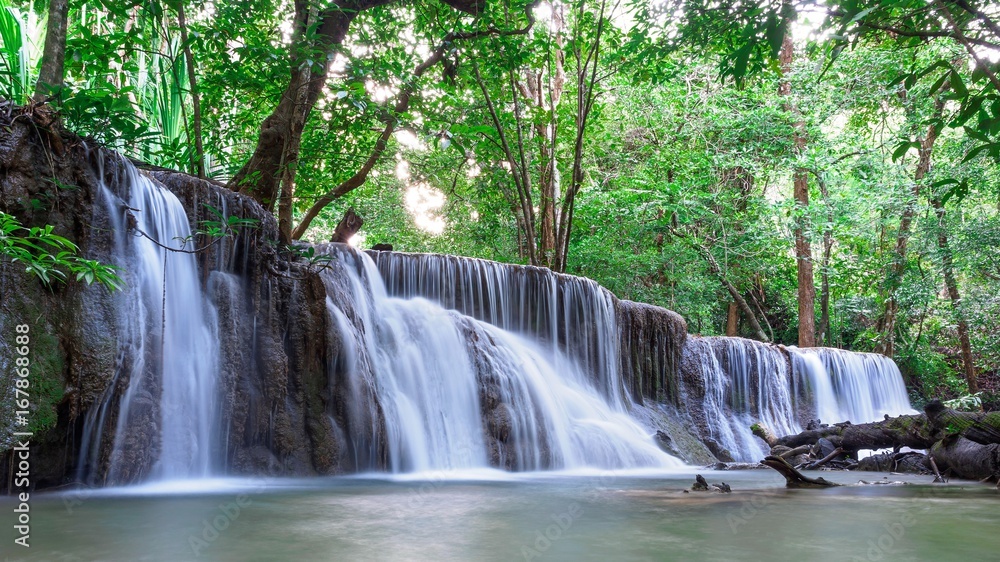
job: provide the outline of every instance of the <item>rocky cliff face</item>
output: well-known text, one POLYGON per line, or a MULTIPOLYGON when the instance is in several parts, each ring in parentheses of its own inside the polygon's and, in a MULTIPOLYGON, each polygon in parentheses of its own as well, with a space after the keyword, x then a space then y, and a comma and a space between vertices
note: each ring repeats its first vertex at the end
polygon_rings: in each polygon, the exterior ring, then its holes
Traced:
MULTIPOLYGON (((208 205, 230 216, 256 220, 258 227, 241 229, 237 235, 219 240, 197 235, 193 246, 207 248, 197 254, 203 288, 217 309, 220 358, 220 418, 226 426, 221 455, 230 474, 329 474, 348 469, 341 436, 331 426, 345 408, 331 351, 337 349, 337 331, 330 329, 326 307, 327 287, 309 266, 278 254, 270 240, 276 239, 276 220, 251 200, 215 184, 170 171, 148 171, 148 175, 175 194, 186 208, 193 231, 204 221, 217 220, 208 205)), ((129 386, 130 365, 152 358, 134 356, 121 342, 123 294, 71 280, 48 288, 6 259, 0 270, 2 363, 11 359, 9 336, 15 324, 30 324, 32 340, 32 415, 33 483, 40 488, 79 478, 99 485, 134 482, 149 474, 159 452, 159 380, 152 376, 136 392, 116 457, 111 459, 120 402, 129 386), (93 449, 81 459, 81 449, 93 449)), ((10 130, 0 134, 0 208, 27 226, 53 224, 55 232, 77 243, 85 257, 116 264, 113 211, 102 203, 102 189, 109 188, 115 198, 127 200, 123 169, 128 165, 117 154, 90 147, 74 137, 41 131, 25 117, 10 124, 10 130)), ((11 444, 12 421, 5 401, 2 438, 4 450, 11 444)), ((0 383, 5 392, 12 388, 12 370, 4 363, 0 383)), ((0 463, 2 482, 9 484, 8 461, 0 463)), ((134 275, 123 269, 125 282, 134 281, 134 275)))

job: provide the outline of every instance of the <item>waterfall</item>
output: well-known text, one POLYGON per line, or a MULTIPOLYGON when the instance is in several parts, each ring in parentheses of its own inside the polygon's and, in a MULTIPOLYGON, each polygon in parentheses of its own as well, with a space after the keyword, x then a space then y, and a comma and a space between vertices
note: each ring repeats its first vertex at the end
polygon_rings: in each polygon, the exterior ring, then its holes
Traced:
POLYGON ((623 403, 624 388, 619 371, 619 345, 613 296, 594 281, 576 276, 557 274, 546 268, 503 264, 480 259, 432 254, 411 254, 396 252, 372 252, 371 256, 376 265, 389 295, 401 298, 422 297, 498 328, 534 339, 550 347, 550 358, 558 363, 568 358, 587 374, 612 405, 617 408, 623 403))
MULTIPOLYGON (((248 259, 251 243, 224 241, 198 263, 194 254, 164 249, 192 249, 189 219, 176 195, 123 161, 100 191, 104 203, 94 207, 111 226, 114 262, 123 268, 128 288, 114 299, 116 358, 113 381, 84 417, 77 476, 112 483, 202 477, 217 473, 266 470, 279 465, 294 473, 380 470, 414 472, 492 467, 518 471, 591 468, 678 467, 682 463, 662 450, 630 413, 646 397, 668 402, 686 422, 686 428, 721 459, 753 461, 767 453, 766 446, 749 428, 760 421, 779 434, 797 433, 807 419, 860 422, 911 411, 898 370, 886 357, 823 349, 801 350, 736 338, 686 338, 683 319, 662 309, 620 301, 593 281, 540 269, 451 256, 357 251, 341 245, 318 246, 315 251, 332 259, 316 279, 305 268, 265 277, 259 286, 237 273, 248 259)), ((244 203, 216 196, 224 215, 244 203)))
POLYGON ((892 360, 880 354, 852 352, 829 348, 818 348, 804 349, 790 348, 796 383, 813 396, 814 410, 819 419, 827 423, 847 421, 862 423, 880 420, 886 415, 895 416, 914 413, 899 369, 892 360))
MULTIPOLYGON (((355 323, 329 299, 330 321, 339 328, 345 347, 337 356, 347 364, 353 404, 369 404, 368 411, 350 413, 354 423, 368 427, 381 414, 384 418, 384 443, 392 471, 419 471, 497 466, 514 470, 569 469, 587 467, 619 468, 680 466, 680 462, 661 451, 643 429, 622 410, 621 382, 608 365, 607 380, 594 379, 585 364, 567 356, 563 349, 580 352, 581 346, 558 346, 554 313, 597 317, 607 313, 602 302, 597 303, 601 310, 564 312, 558 305, 583 295, 563 288, 550 276, 537 311, 530 300, 510 300, 519 288, 506 286, 503 267, 495 264, 492 272, 480 267, 476 279, 456 288, 443 281, 437 286, 457 292, 434 295, 452 306, 489 317, 500 326, 481 321, 414 294, 421 271, 443 272, 427 265, 454 265, 456 261, 437 256, 409 262, 426 267, 404 273, 392 271, 401 264, 380 260, 400 296, 391 296, 374 261, 367 255, 342 248, 327 248, 344 264, 350 281, 350 300, 359 319, 355 323), (541 328, 551 339, 531 340, 526 335, 541 328), (366 400, 364 385, 374 388, 374 401, 366 400), (517 334, 504 328, 521 328, 517 334)), ((331 290, 338 281, 334 273, 326 273, 331 290)), ((430 273, 423 279, 437 283, 442 277, 430 273)), ((601 354, 588 354, 587 359, 601 358, 601 354)), ((368 450, 354 456, 371 457, 368 450)), ((380 445, 364 444, 376 451, 380 445)), ((519 289, 531 292, 524 283, 519 289)), ((474 267, 483 265, 470 259, 474 267)))
POLYGON ((689 400, 700 398, 700 410, 687 405, 706 442, 716 455, 749 462, 759 460, 769 452, 766 443, 751 434, 750 426, 760 421, 779 436, 799 433, 805 421, 818 418, 827 424, 848 421, 860 423, 878 420, 884 416, 913 413, 899 370, 892 360, 880 355, 827 348, 801 349, 763 343, 742 338, 710 337, 706 338, 690 338, 685 346, 686 370, 695 376, 683 378, 681 393, 689 400))
POLYGON ((218 427, 217 404, 218 341, 215 309, 203 295, 195 254, 163 248, 192 250, 193 239, 185 210, 175 195, 145 176, 124 160, 117 162, 118 176, 112 186, 106 184, 103 158, 96 176, 101 179, 104 208, 113 224, 115 261, 122 271, 127 285, 123 293, 116 296, 119 336, 119 355, 113 381, 99 405, 91 410, 86 421, 78 466, 79 475, 100 470, 102 438, 113 439, 107 469, 107 480, 116 484, 152 478, 169 479, 209 476, 215 465, 218 427))
POLYGON ((758 461, 769 453, 765 442, 752 435, 751 425, 761 421, 779 435, 793 434, 801 430, 792 402, 791 383, 792 379, 787 357, 780 347, 740 338, 713 337, 709 338, 691 338, 683 352, 695 359, 695 368, 699 370, 697 382, 704 388, 685 388, 682 393, 704 393, 700 407, 704 414, 703 435, 707 435, 710 447, 717 456, 748 462, 758 461))

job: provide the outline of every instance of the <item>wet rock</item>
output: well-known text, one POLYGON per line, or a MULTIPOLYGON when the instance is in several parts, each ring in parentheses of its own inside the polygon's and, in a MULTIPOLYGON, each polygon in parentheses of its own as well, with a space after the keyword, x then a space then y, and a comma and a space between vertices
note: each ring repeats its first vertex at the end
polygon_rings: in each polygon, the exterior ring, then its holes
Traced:
POLYGON ((814 455, 817 459, 822 459, 834 452, 837 448, 829 439, 821 438, 816 443, 817 448, 814 455))
POLYGON ((700 475, 696 475, 696 480, 690 489, 693 491, 718 492, 719 493, 731 493, 731 488, 728 484, 724 482, 709 484, 703 476, 699 474, 700 475))
POLYGON ((888 453, 871 455, 858 461, 857 470, 877 472, 891 472, 921 474, 930 474, 931 470, 929 458, 925 454, 916 452, 905 452, 903 453, 888 453))

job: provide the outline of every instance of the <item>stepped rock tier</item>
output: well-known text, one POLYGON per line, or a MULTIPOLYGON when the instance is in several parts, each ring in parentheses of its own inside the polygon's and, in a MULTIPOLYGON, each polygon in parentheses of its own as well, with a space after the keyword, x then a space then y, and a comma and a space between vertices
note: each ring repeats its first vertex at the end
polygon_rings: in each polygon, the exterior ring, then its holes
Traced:
MULTIPOLYGON (((40 488, 75 482, 103 486, 226 475, 319 475, 371 471, 412 472, 492 467, 514 471, 577 469, 675 468, 720 460, 757 461, 768 452, 764 444, 748 427, 759 420, 779 434, 799 432, 807 420, 864 422, 910 411, 899 370, 885 357, 827 349, 799 350, 742 339, 689 337, 682 317, 662 308, 620 300, 592 281, 543 269, 451 256, 359 251, 342 244, 316 245, 312 261, 275 249, 276 221, 251 200, 212 183, 169 171, 141 171, 116 154, 77 143, 56 159, 43 153, 25 125, 15 125, 0 154, 6 177, 0 204, 26 225, 49 224, 79 244, 85 256, 120 266, 127 287, 118 293, 73 282, 50 291, 6 261, 0 274, 0 332, 22 322, 31 324, 40 401, 35 415, 54 418, 33 438, 34 482, 40 488), (202 233, 204 221, 219 221, 215 213, 258 222, 228 238, 214 239, 202 233), (52 177, 77 189, 49 194, 50 206, 40 209, 19 204, 50 190, 52 177)), ((0 343, 0 393, 13 387, 7 343, 0 343)), ((14 419, 0 413, 0 449, 11 448, 14 419)), ((9 486, 9 457, 0 462, 3 486, 9 486)))

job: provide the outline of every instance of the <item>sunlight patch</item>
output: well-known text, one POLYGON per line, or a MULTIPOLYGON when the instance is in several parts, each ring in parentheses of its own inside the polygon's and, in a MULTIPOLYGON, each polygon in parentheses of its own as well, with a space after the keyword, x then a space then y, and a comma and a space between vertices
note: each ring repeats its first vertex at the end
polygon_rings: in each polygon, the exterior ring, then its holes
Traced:
POLYGON ((443 233, 445 226, 445 220, 438 213, 445 204, 445 194, 441 191, 424 182, 408 185, 405 196, 405 206, 412 217, 416 226, 426 232, 437 235, 443 233))

